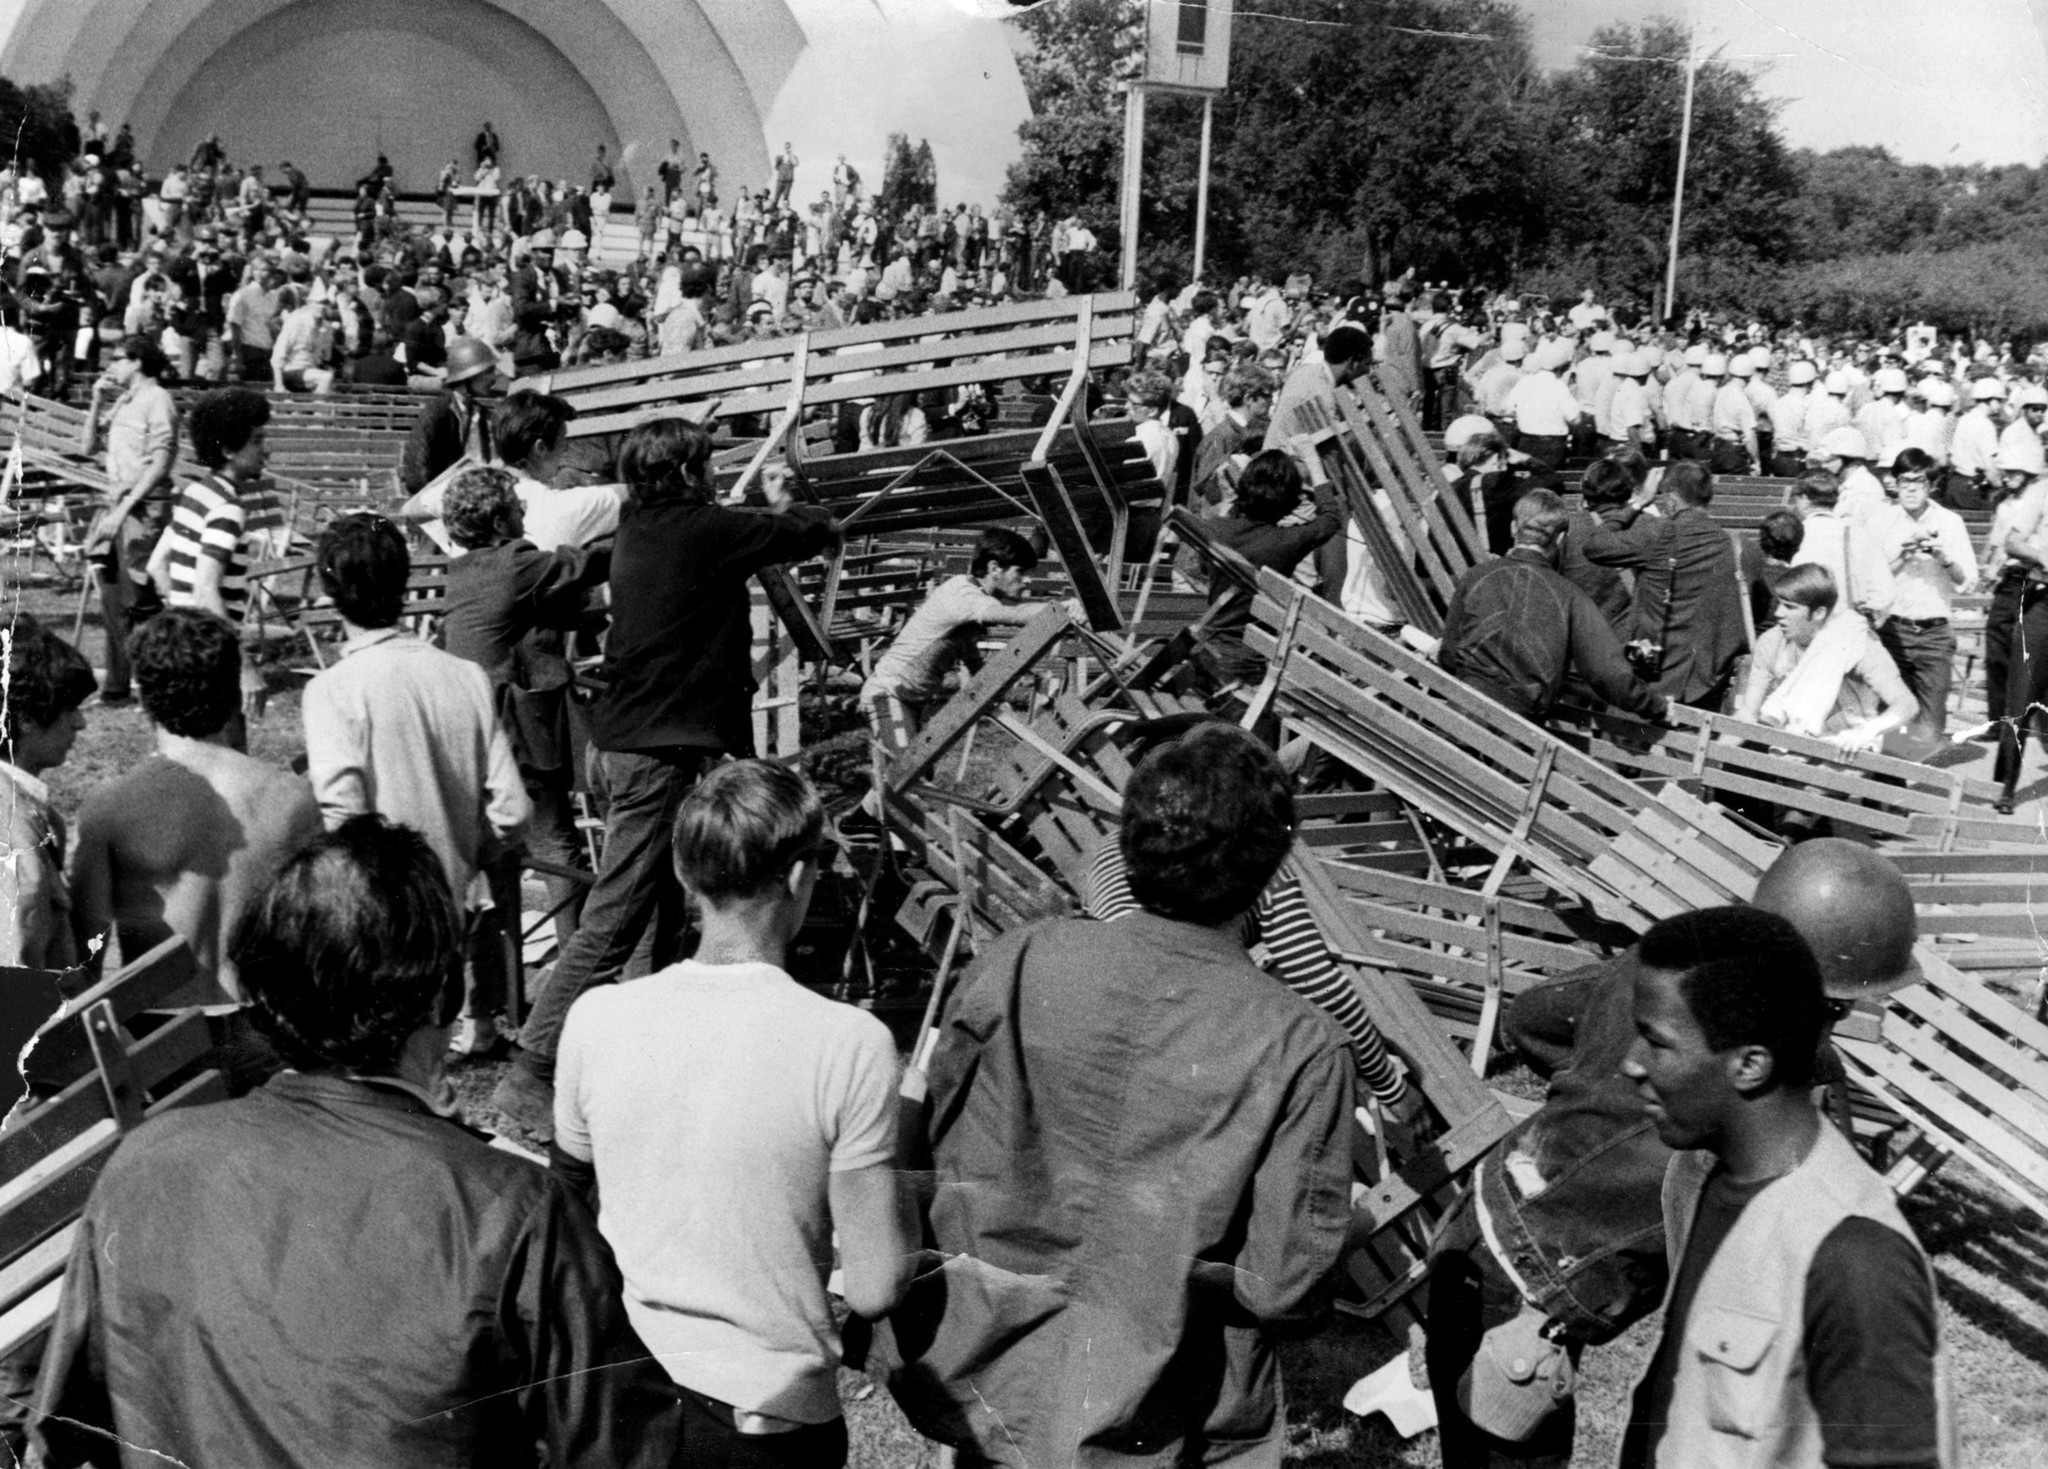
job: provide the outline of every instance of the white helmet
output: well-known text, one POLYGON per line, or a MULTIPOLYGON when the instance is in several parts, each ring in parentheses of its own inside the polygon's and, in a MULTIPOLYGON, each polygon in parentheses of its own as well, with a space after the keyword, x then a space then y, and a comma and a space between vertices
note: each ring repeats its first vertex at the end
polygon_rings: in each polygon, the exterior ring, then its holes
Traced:
POLYGON ((1925 380, 1921 391, 1930 407, 1945 409, 1953 407, 1957 401, 1957 395, 1952 385, 1944 379, 1938 377, 1925 380))
POLYGON ((1770 372, 1773 362, 1773 353, 1770 347, 1763 345, 1757 345, 1750 353, 1750 359, 1756 371, 1766 373, 1770 372))
POLYGON ((2011 400, 2014 405, 2020 407, 2039 406, 2048 407, 2048 389, 2044 389, 2041 385, 2029 382, 2022 385, 2013 395, 2011 400))
POLYGON ((1971 395, 1974 401, 1980 402, 1991 401, 2003 401, 2007 396, 2007 389, 2002 380, 1994 376, 1984 376, 1974 380, 1971 386, 1971 395))
POLYGON ((1817 380, 1817 371, 1813 363, 1804 359, 1799 359, 1790 364, 1788 371, 1788 379, 1791 386, 1809 386, 1817 380))
POLYGON ((1454 419, 1445 430, 1444 441, 1446 450, 1454 452, 1465 444, 1478 437, 1496 433, 1495 426, 1491 420, 1479 414, 1467 414, 1454 419))
POLYGON ((1704 378, 1721 378, 1727 375, 1729 368, 1728 359, 1721 353, 1708 353, 1700 365, 1700 376, 1704 378))
POLYGON ((1605 353, 1613 353, 1616 349, 1616 342, 1615 335, 1610 331, 1601 330, 1594 333, 1590 342, 1590 350, 1596 354, 1605 353))
POLYGON ((572 227, 564 232, 560 238, 560 248, 565 251, 587 249, 589 245, 589 239, 581 231, 572 227))
POLYGON ((1728 371, 1731 376, 1739 378, 1748 378, 1754 375, 1755 367, 1751 358, 1746 354, 1737 354, 1730 359, 1728 371))
POLYGON ((1686 364, 1697 367, 1704 363, 1708 354, 1708 350, 1704 344, 1695 343, 1684 350, 1683 357, 1686 364))
POLYGON ((1505 337, 1500 349, 1500 355, 1503 361, 1510 364, 1519 363, 1528 356, 1528 346, 1525 336, 1505 337))
POLYGON ((1848 377, 1838 370, 1828 372, 1822 382, 1823 389, 1828 395, 1845 396, 1851 391, 1848 377))
POLYGON ((2034 476, 2048 475, 2048 457, 2044 457, 2043 446, 2037 436, 2028 433, 2001 440, 1996 456, 1996 466, 2002 471, 2012 471, 2034 476))
POLYGON ((1817 449, 1822 456, 1862 460, 1869 460, 1871 456, 1869 445, 1861 431, 1851 426, 1842 426, 1824 435, 1817 449))
POLYGON ((1908 385, 1905 373, 1897 367, 1883 367, 1874 375, 1874 387, 1880 395, 1902 394, 1907 391, 1908 385))

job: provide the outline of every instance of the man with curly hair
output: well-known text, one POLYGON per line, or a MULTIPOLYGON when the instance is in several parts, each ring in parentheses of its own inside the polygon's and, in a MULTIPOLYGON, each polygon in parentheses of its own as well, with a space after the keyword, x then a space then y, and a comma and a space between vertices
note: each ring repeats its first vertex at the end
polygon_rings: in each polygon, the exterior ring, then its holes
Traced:
POLYGON ((1146 755, 1125 789, 1119 844, 1136 911, 1113 922, 1055 920, 1011 931, 989 948, 946 1000, 929 1071, 930 1238, 945 1266, 922 1273, 890 1320, 891 1387, 915 1427, 982 1464, 1279 1464, 1285 1436, 1272 1331, 1313 1321, 1326 1305, 1348 1231, 1354 1065, 1345 1033, 1325 1012, 1254 968, 1241 942, 1242 922, 1293 847, 1295 815, 1288 775, 1248 731, 1206 724, 1146 755))
POLYGON ((241 1032, 233 1017, 244 997, 226 946, 240 915, 268 888, 285 862, 321 831, 319 811, 307 781, 228 747, 227 729, 239 707, 240 652, 235 631, 219 618, 192 608, 173 608, 144 623, 130 641, 136 683, 152 725, 156 753, 88 794, 80 814, 72 870, 73 921, 83 953, 113 932, 122 960, 134 959, 174 934, 186 940, 194 959, 194 978, 167 1004, 202 1006, 221 1017, 222 1029, 241 1032))
POLYGON ((169 1111, 132 1132, 102 1172, 79 1223, 38 1386, 30 1431, 47 1464, 68 1466, 145 1457, 192 1464, 367 1465, 412 1469, 458 1464, 653 1468, 677 1461, 680 1405, 623 1313, 620 1276, 589 1212, 567 1184, 526 1159, 491 1147, 458 1121, 442 1058, 462 990, 462 921, 441 860, 418 834, 368 814, 348 819, 288 862, 255 904, 232 946, 256 1023, 292 1068, 242 1099, 169 1111))

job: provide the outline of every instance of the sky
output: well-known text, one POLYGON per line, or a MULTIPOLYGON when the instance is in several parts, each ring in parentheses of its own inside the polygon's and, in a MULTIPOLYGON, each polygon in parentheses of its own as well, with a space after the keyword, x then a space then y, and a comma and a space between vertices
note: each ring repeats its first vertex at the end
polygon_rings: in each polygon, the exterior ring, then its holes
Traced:
MULTIPOLYGON (((1881 144, 1913 164, 2048 162, 2048 0, 1690 0, 1704 48, 1756 70, 1763 95, 1782 100, 1781 127, 1791 145, 1824 150, 1849 144, 1881 144)), ((1597 26, 1617 21, 1637 22, 1659 14, 1685 20, 1689 0, 1520 0, 1530 21, 1539 61, 1548 66, 1570 66, 1597 26)))

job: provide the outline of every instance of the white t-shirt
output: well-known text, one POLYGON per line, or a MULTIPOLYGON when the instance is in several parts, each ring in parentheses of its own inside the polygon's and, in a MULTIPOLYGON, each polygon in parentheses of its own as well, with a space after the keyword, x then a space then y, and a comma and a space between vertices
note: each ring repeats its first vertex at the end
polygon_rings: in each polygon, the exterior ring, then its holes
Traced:
POLYGON ((585 547, 618 531, 625 487, 616 483, 556 489, 522 474, 514 487, 524 508, 524 538, 546 553, 566 546, 585 547))
POLYGON ((558 1145, 595 1163, 600 1193, 599 1226, 621 1266, 627 1315, 650 1351, 677 1383, 742 1409, 812 1424, 837 1420, 840 1343, 825 1289, 833 1258, 829 1176, 890 1163, 895 1153, 898 1063, 891 1034, 874 1016, 807 991, 781 970, 765 964, 704 965, 689 960, 630 983, 592 988, 575 1002, 565 1024, 557 1060, 555 1122, 558 1145))

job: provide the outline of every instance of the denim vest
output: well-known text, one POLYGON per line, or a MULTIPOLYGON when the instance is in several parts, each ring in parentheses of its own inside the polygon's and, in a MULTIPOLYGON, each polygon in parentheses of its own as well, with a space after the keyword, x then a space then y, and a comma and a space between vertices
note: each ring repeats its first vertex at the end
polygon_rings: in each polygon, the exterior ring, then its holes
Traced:
POLYGON ((1569 1056, 1555 1056, 1546 1104, 1486 1155, 1476 1171, 1475 1200, 1480 1226, 1489 1248, 1526 1299, 1563 1324, 1574 1340, 1590 1345, 1606 1342, 1654 1309, 1665 1288, 1664 1225, 1658 1199, 1671 1151, 1656 1137, 1636 1088, 1619 1069, 1635 1038, 1632 997, 1637 958, 1633 948, 1588 972, 1527 992, 1510 1008, 1504 1026, 1505 1037, 1540 1066, 1562 1030, 1570 1030, 1569 1056), (1554 1034, 1533 1040, 1520 1032, 1547 1029, 1554 1034))

